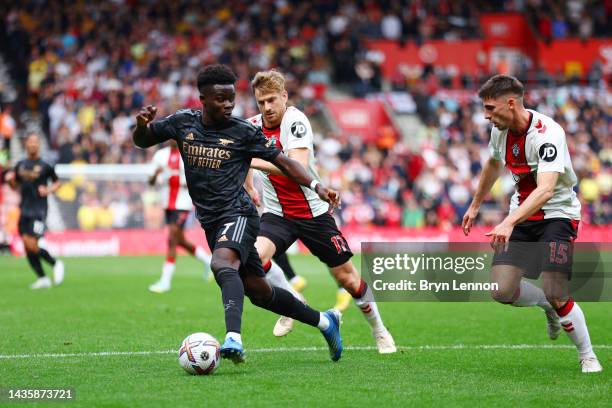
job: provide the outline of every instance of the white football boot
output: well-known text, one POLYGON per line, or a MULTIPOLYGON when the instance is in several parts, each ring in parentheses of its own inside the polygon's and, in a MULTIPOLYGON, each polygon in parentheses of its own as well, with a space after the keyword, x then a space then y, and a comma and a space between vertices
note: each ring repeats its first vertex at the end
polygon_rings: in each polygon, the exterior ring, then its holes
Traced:
POLYGON ((171 287, 169 283, 164 283, 166 282, 159 281, 149 286, 149 290, 152 292, 157 293, 164 293, 170 291, 171 287))
POLYGON ((54 283, 56 286, 61 284, 64 280, 64 263, 60 260, 56 260, 56 262, 54 266, 53 267, 53 279, 54 283))
POLYGON ((581 368, 583 373, 588 373, 601 372, 603 369, 597 358, 593 353, 592 355, 586 358, 580 360, 580 362, 581 368))
POLYGON ((50 288, 52 287, 52 283, 49 277, 43 276, 45 277, 38 278, 34 283, 30 285, 30 289, 43 289, 50 288))
POLYGON ((374 336, 379 354, 387 354, 396 353, 397 349, 392 336, 386 328, 382 330, 373 332, 373 336, 374 336))
POLYGON ((273 334, 277 337, 281 337, 285 336, 291 332, 293 328, 294 324, 294 319, 285 316, 281 316, 276 323, 273 330, 273 334))

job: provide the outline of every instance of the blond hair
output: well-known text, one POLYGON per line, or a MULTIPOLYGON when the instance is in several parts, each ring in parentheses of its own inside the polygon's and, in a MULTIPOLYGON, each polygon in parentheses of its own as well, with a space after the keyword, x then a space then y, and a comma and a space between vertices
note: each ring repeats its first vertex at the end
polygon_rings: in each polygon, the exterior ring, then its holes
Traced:
POLYGON ((275 70, 270 70, 266 71, 261 71, 257 73, 251 82, 251 84, 253 91, 259 90, 265 93, 278 92, 283 92, 285 89, 285 79, 282 73, 275 70))

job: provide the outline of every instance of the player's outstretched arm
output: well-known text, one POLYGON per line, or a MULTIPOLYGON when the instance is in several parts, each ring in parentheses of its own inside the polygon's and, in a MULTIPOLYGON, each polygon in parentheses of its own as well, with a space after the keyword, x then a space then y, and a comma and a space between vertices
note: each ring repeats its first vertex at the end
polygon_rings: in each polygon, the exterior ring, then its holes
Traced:
POLYGON ((151 105, 147 105, 141 109, 136 118, 137 125, 132 135, 134 144, 140 148, 147 148, 160 142, 154 138, 148 125, 154 119, 157 112, 157 108, 151 105))
POLYGON ((248 172, 243 186, 257 207, 261 206, 261 202, 258 191, 255 187, 253 177, 253 171, 251 168, 248 172))
POLYGON ((335 190, 329 189, 316 180, 311 177, 303 166, 297 161, 288 157, 281 153, 276 156, 271 162, 277 167, 287 176, 297 183, 312 189, 318 194, 320 198, 337 207, 340 205, 340 199, 338 194, 335 190))
MULTIPOLYGON (((277 167, 273 164, 269 162, 262 159, 254 158, 253 157, 250 168, 260 170, 272 175, 284 175, 284 173, 277 167)), ((287 155, 291 158, 298 161, 304 168, 308 168, 308 162, 310 151, 308 148, 295 148, 289 150, 287 155)))
POLYGON ((269 162, 262 159, 257 158, 253 158, 251 162, 250 168, 258 170, 274 175, 284 175, 284 173, 277 167, 273 164, 269 162))
POLYGON ((482 202, 501 173, 502 165, 501 161, 489 158, 482 171, 478 186, 471 203, 462 220, 462 227, 465 235, 468 235, 477 216, 482 202))
POLYGON ((158 176, 160 175, 163 170, 161 167, 157 167, 154 172, 150 177, 148 181, 150 186, 154 186, 156 184, 158 176))

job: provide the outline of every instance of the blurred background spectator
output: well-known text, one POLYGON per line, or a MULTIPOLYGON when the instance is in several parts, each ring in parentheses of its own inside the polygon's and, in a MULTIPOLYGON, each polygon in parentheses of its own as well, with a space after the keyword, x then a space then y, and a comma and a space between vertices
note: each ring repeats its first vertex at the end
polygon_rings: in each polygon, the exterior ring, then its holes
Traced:
MULTIPOLYGON (((436 39, 455 43, 484 36, 478 18, 484 12, 523 13, 535 39, 550 42, 566 38, 612 37, 612 2, 579 0, 473 1, 370 0, 354 1, 217 1, 144 2, 123 0, 109 2, 25 1, 3 1, 0 45, 19 96, 13 103, 0 105, 0 148, 8 155, 10 140, 35 119, 47 138, 47 155, 57 163, 122 164, 148 163, 154 151, 135 149, 129 136, 136 112, 143 104, 155 104, 161 117, 180 108, 200 106, 194 79, 200 67, 213 61, 231 65, 238 75, 235 116, 247 117, 257 113, 248 82, 256 71, 274 67, 287 74, 290 101, 309 115, 317 133, 317 150, 322 176, 341 191, 345 205, 339 214, 343 224, 449 228, 458 223, 468 205, 487 152, 488 131, 479 101, 474 97, 479 84, 492 73, 513 70, 528 86, 526 105, 555 118, 566 130, 574 167, 581 181, 578 189, 586 223, 607 224, 611 222, 612 154, 609 78, 600 62, 580 78, 549 74, 526 59, 514 65, 503 55, 493 67, 483 63, 480 71, 465 75, 427 62, 422 68, 400 65, 392 77, 383 76, 381 54, 368 48, 368 40, 381 39, 404 45, 436 39), (360 138, 327 127, 326 99, 340 96, 370 97, 391 91, 400 92, 402 102, 420 124, 397 139, 381 128, 377 144, 365 144, 360 138)), ((139 183, 112 181, 95 182, 74 177, 58 193, 66 228, 97 229, 161 226, 154 195, 139 183)), ((503 215, 514 183, 507 176, 497 183, 482 209, 482 223, 494 224, 503 215)))

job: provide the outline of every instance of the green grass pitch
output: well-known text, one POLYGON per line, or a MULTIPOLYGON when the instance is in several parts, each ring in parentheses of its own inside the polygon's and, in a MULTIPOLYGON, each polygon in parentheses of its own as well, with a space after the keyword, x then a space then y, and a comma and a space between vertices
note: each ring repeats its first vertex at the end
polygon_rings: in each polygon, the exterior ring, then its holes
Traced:
MULTIPOLYGON (((268 406, 349 406, 469 406, 609 406, 612 395, 612 305, 608 303, 582 303, 595 349, 604 368, 602 373, 585 375, 580 372, 576 351, 564 334, 554 343, 546 338, 544 314, 537 308, 518 309, 493 303, 380 303, 381 312, 400 349, 396 355, 377 355, 369 329, 358 309, 352 305, 343 316, 342 335, 346 349, 339 363, 330 362, 323 337, 315 329, 299 324, 287 338, 274 338, 271 332, 277 316, 246 303, 243 319, 243 334, 248 362, 238 367, 225 360, 213 376, 190 376, 179 367, 176 352, 182 339, 192 332, 205 331, 223 341, 224 327, 219 288, 203 280, 202 266, 191 258, 179 257, 172 292, 163 295, 149 293, 147 287, 159 277, 162 257, 66 258, 66 279, 62 287, 34 292, 27 287, 35 279, 25 260, 0 256, 0 388, 74 388, 76 400, 65 404, 44 402, 40 406, 94 407, 268 406)), ((310 256, 292 256, 294 268, 309 280, 305 294, 311 306, 324 310, 334 305, 336 288, 322 264, 310 256)))

